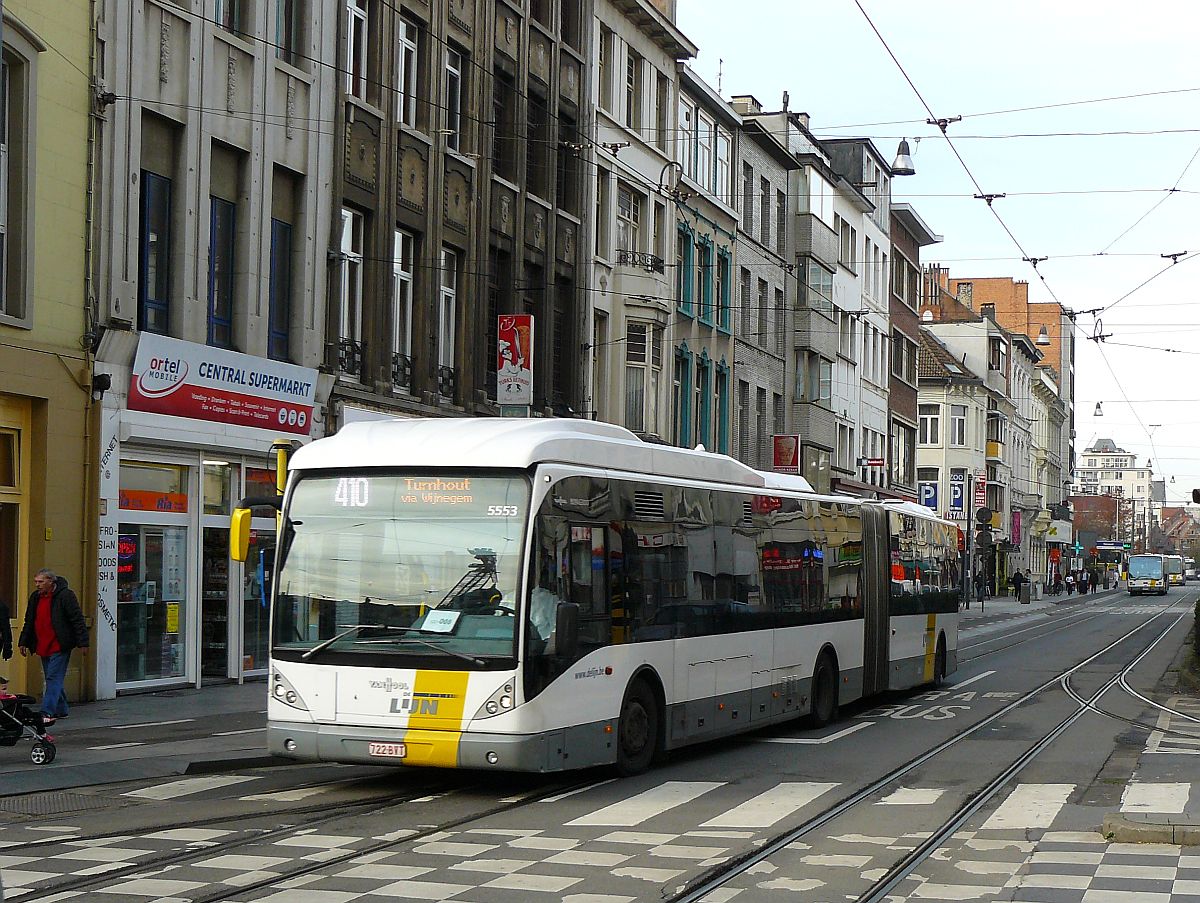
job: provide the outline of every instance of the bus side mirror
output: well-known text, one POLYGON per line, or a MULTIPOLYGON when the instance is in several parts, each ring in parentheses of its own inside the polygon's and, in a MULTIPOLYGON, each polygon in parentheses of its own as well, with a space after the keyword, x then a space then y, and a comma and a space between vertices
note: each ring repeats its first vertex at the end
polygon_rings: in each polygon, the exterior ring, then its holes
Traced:
POLYGON ((574 660, 578 653, 579 637, 579 604, 559 601, 556 611, 555 632, 555 655, 560 658, 574 660))
POLYGON ((252 513, 251 509, 239 507, 234 509, 230 525, 230 558, 239 562, 245 562, 248 556, 250 535, 251 517, 252 513))
POLYGON ((1200 489, 1193 489, 1191 492, 1192 501, 1195 503, 1200 504, 1200 489))

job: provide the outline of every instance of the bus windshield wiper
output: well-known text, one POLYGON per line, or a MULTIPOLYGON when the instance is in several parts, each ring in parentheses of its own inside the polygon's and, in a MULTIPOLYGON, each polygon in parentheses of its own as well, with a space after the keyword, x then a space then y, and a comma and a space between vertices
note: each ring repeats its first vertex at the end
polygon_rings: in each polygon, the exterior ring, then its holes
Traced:
POLYGON ((444 647, 428 641, 415 637, 405 637, 400 642, 409 642, 418 644, 448 655, 454 656, 469 662, 477 666, 482 667, 486 665, 485 661, 476 657, 444 647))
POLYGON ((300 656, 305 660, 328 648, 341 639, 352 634, 364 629, 374 629, 403 631, 409 629, 390 625, 370 624, 357 624, 351 626, 318 644, 300 656))

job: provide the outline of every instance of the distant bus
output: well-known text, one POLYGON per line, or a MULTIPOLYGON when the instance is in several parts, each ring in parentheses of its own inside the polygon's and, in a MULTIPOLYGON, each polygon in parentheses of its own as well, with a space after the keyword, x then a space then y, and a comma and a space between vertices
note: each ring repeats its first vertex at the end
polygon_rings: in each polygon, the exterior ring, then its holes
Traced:
POLYGON ((1156 554, 1139 554, 1131 556, 1128 560, 1128 575, 1127 588, 1130 595, 1149 593, 1164 595, 1169 591, 1165 573, 1164 556, 1156 554))
POLYGON ((1184 573, 1184 558, 1180 555, 1163 555, 1164 565, 1169 586, 1183 586, 1185 582, 1184 573))
POLYGON ((1185 582, 1192 581, 1197 579, 1197 574, 1196 563, 1194 559, 1189 557, 1184 557, 1184 576, 1185 582))

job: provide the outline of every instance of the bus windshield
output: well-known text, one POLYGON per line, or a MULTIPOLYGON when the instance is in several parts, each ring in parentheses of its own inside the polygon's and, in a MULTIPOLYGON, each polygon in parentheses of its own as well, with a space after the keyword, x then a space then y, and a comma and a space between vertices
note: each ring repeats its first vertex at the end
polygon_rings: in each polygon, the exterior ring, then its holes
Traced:
POLYGON ((1163 565, 1162 558, 1158 556, 1132 556, 1128 563, 1128 573, 1130 579, 1145 578, 1163 580, 1163 565))
POLYGON ((272 629, 272 653, 319 661, 330 654, 362 654, 364 664, 378 664, 378 656, 444 658, 449 669, 484 665, 487 660, 515 656, 518 575, 530 493, 526 476, 493 475, 377 474, 302 476, 294 486, 286 513, 272 629))

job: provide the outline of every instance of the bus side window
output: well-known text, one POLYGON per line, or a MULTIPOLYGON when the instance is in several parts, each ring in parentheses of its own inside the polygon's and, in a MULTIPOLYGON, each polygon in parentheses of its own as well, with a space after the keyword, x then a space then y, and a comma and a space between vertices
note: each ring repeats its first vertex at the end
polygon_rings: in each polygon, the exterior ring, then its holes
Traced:
POLYGON ((571 528, 570 563, 570 600, 580 607, 580 647, 586 650, 609 644, 611 640, 610 610, 611 600, 609 592, 607 567, 608 559, 605 527, 575 524, 571 528))

